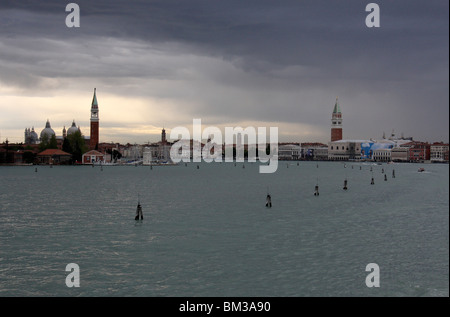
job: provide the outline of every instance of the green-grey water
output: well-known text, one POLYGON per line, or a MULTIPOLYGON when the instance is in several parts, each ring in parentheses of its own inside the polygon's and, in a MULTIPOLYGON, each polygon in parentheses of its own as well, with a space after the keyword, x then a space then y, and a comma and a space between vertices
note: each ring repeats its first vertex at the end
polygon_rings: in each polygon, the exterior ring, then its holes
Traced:
POLYGON ((258 163, 229 163, 193 164, 174 166, 102 167, 39 166, 19 167, 0 167, 0 296, 449 296, 449 165, 433 164, 391 164, 375 165, 359 163, 325 162, 281 162, 275 174, 258 174, 258 163), (80 287, 67 288, 65 267, 69 263, 77 263, 80 269, 80 287), (380 269, 380 287, 367 288, 365 267, 370 263, 377 263, 380 269), (138 196, 143 207, 144 219, 141 223, 134 220, 138 196), (265 208, 265 200, 268 190, 272 197, 273 208, 265 208), (314 187, 318 181, 320 196, 313 196, 314 187), (347 177, 348 191, 341 189, 347 177), (426 172, 418 173, 418 167, 424 167, 426 172), (376 184, 370 185, 372 174, 376 184), (382 168, 388 177, 385 182, 382 168))

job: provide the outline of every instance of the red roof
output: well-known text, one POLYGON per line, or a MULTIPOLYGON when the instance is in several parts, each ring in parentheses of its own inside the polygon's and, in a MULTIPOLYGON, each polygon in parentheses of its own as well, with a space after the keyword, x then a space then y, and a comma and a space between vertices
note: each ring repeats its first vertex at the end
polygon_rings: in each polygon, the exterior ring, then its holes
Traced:
POLYGON ((37 155, 40 156, 52 156, 56 155, 63 156, 70 156, 72 155, 68 153, 58 149, 48 149, 41 152, 37 155))
POLYGON ((446 143, 436 142, 430 145, 433 146, 448 146, 450 145, 446 143))
POLYGON ((89 151, 83 154, 84 155, 91 155, 100 156, 104 156, 104 154, 100 152, 95 150, 90 150, 92 151, 89 151))

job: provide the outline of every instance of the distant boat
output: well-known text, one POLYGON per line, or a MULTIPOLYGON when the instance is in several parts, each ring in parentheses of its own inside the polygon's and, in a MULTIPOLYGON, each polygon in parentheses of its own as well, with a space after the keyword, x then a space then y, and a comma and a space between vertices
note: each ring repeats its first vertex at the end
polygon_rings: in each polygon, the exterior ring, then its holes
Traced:
POLYGON ((347 190, 347 179, 344 180, 344 185, 343 189, 346 190, 347 190))
POLYGON ((424 172, 425 170, 425 169, 421 167, 421 168, 418 169, 418 172, 424 172))

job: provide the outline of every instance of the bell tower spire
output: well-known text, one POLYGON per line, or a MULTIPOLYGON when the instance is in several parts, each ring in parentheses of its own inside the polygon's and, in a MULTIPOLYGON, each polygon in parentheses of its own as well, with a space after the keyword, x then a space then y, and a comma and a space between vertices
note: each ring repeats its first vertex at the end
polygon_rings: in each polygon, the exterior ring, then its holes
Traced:
POLYGON ((96 94, 96 88, 94 88, 94 94, 91 106, 91 121, 93 120, 97 120, 98 122, 98 112, 99 112, 98 108, 98 104, 96 94))

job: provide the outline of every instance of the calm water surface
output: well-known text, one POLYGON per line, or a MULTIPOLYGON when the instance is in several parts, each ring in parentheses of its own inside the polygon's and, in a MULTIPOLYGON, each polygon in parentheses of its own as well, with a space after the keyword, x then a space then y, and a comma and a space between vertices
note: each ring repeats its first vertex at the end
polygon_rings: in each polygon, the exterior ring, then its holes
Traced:
POLYGON ((0 296, 449 296, 449 165, 425 164, 409 164, 377 165, 333 162, 281 162, 275 174, 258 174, 258 163, 233 163, 197 164, 157 167, 83 167, 37 167, 0 167, 0 296), (368 288, 365 283, 367 263, 378 263, 380 270, 380 288, 368 288), (67 263, 77 263, 80 268, 80 288, 68 288, 65 283, 67 263), (144 221, 138 224, 134 219, 138 196, 143 207, 144 221), (270 210, 265 207, 265 195, 270 191, 273 206, 270 210), (314 187, 318 181, 320 196, 313 196, 314 187), (344 178, 348 179, 348 191, 342 190, 344 178), (376 185, 369 185, 373 173, 376 185), (426 172, 418 173, 418 167, 424 167, 426 172), (382 168, 388 176, 385 182, 382 168), (397 178, 391 177, 393 168, 397 178))

